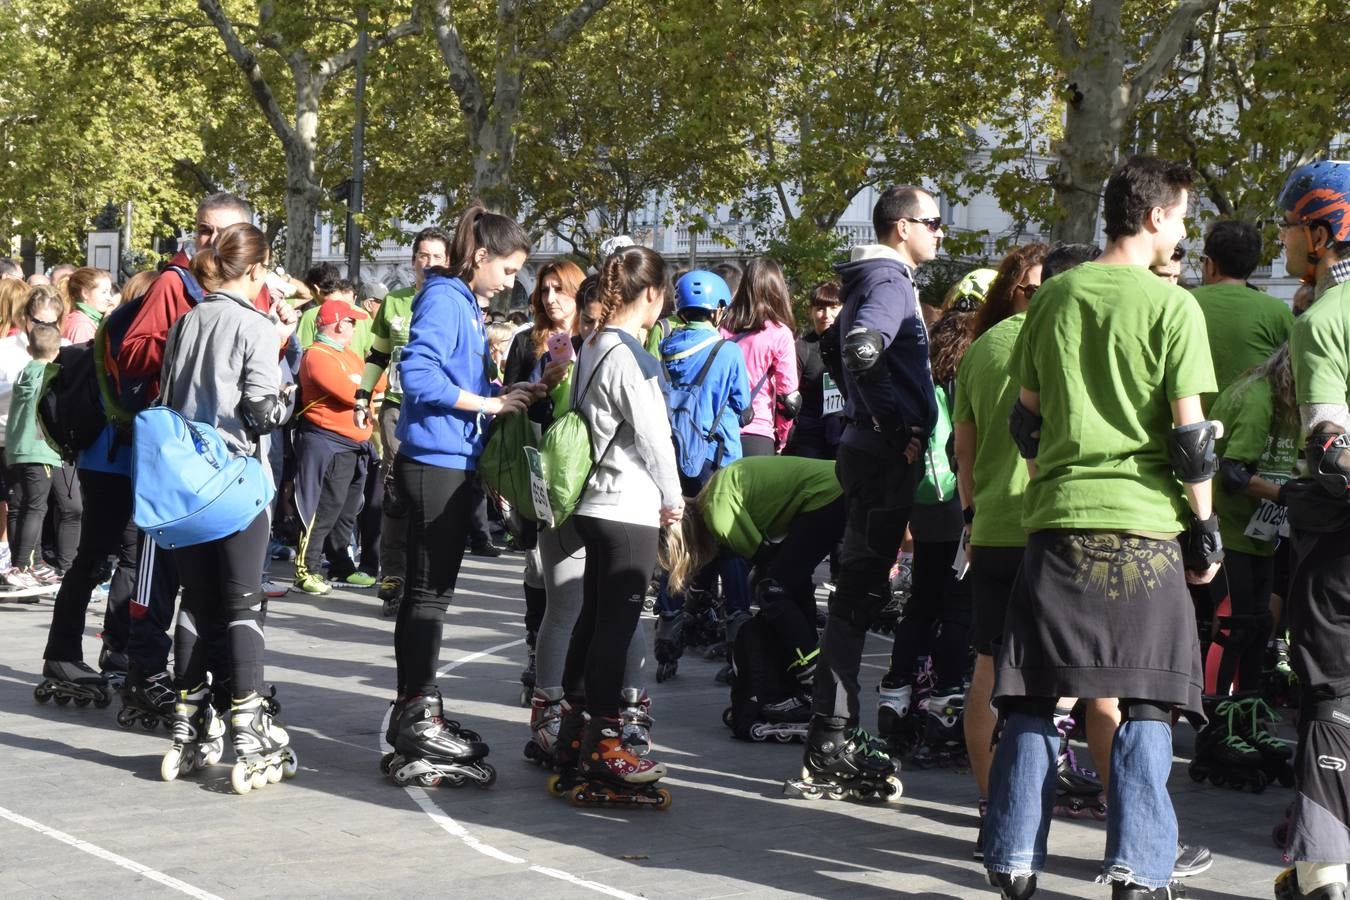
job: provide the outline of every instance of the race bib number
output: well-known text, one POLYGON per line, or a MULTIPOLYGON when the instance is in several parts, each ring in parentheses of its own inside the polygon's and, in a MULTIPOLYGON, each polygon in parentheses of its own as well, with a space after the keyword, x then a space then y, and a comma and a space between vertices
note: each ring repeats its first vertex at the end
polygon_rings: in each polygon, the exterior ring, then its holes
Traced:
POLYGON ((550 527, 554 525, 547 483, 542 472, 541 458, 537 448, 528 446, 524 448, 529 470, 531 497, 537 520, 550 527))
POLYGON ((1282 535, 1287 535, 1287 527, 1286 523, 1287 511, 1284 506, 1269 500, 1263 500, 1250 519, 1244 531, 1244 535, 1258 541, 1268 543, 1273 542, 1282 535))
POLYGON ((842 413, 844 409, 844 400, 841 390, 827 372, 823 377, 823 415, 825 416, 842 413))

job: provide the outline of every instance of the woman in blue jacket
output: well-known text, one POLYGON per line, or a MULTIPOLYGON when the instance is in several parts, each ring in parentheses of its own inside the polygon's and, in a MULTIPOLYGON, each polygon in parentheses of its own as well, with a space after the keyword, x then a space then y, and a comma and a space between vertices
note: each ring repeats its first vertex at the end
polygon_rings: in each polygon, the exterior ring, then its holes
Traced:
POLYGON ((404 400, 396 434, 401 443, 393 467, 394 495, 385 504, 407 504, 407 576, 395 628, 395 650, 398 685, 387 738, 396 751, 384 761, 384 768, 401 785, 415 778, 428 787, 446 777, 454 784, 469 778, 490 783, 493 769, 480 762, 489 749, 477 736, 442 718, 442 699, 435 681, 444 615, 452 597, 463 556, 473 502, 472 475, 486 439, 487 421, 492 416, 523 409, 543 394, 543 386, 524 383, 501 389, 492 385, 492 367, 480 305, 503 290, 510 289, 530 250, 529 241, 517 222, 473 204, 460 217, 446 268, 430 268, 414 304, 409 341, 398 362, 404 400))

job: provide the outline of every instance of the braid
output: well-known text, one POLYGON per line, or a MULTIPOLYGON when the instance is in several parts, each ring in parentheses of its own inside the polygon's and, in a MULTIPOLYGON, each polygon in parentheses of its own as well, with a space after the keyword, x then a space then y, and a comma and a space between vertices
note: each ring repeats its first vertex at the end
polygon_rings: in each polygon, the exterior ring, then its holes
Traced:
POLYGON ((612 254, 605 262, 600 271, 597 298, 603 307, 597 319, 596 329, 589 340, 592 344, 608 323, 617 309, 626 303, 623 290, 624 273, 623 268, 623 252, 612 254))

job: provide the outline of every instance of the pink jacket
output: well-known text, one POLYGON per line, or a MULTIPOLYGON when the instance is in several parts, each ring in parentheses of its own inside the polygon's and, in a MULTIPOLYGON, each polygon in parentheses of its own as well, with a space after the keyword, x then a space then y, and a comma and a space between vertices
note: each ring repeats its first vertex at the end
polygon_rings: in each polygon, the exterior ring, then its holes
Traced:
MULTIPOLYGON (((751 390, 758 384, 766 371, 771 372, 752 400, 753 420, 740 430, 743 435, 756 435, 774 438, 779 448, 785 443, 791 424, 788 420, 777 419, 775 396, 794 393, 798 388, 798 375, 793 331, 786 326, 772 321, 759 331, 743 333, 738 343, 745 360, 751 390)), ((723 337, 733 341, 737 336, 722 328, 723 337)))

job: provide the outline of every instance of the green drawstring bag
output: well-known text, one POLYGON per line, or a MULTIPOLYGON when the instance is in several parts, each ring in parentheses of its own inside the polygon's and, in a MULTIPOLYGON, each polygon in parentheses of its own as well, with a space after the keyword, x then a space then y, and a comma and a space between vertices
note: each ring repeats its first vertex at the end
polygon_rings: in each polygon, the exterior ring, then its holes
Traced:
POLYGON ((530 480, 525 448, 536 446, 535 430, 525 411, 518 411, 495 417, 490 427, 489 436, 478 462, 478 470, 486 486, 526 519, 537 522, 530 499, 530 480))
MULTIPOLYGON (((579 392, 573 391, 571 407, 554 421, 545 432, 538 448, 540 473, 548 499, 548 510, 539 510, 541 499, 536 500, 534 510, 536 520, 559 526, 571 516, 577 505, 593 470, 608 452, 613 440, 599 456, 595 455, 590 424, 578 408, 606 358, 621 345, 615 344, 600 358, 586 383, 579 392)), ((537 499, 544 491, 536 490, 534 495, 537 499)))
POLYGON ((924 475, 915 492, 915 502, 924 505, 933 505, 947 501, 956 493, 957 477, 950 464, 947 449, 953 430, 945 389, 937 387, 935 391, 937 403, 937 420, 925 451, 924 475))

